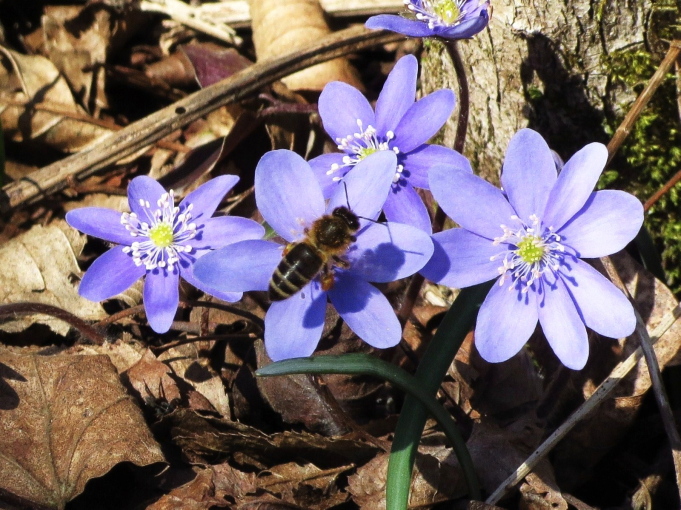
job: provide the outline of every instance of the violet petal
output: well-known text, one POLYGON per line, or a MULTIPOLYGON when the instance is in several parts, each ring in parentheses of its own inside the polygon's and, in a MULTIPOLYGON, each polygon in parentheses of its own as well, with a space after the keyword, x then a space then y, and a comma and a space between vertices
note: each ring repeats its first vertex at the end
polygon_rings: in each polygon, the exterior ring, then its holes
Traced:
POLYGON ((385 296, 372 285, 360 278, 348 274, 338 275, 333 288, 329 292, 329 296, 334 306, 339 314, 347 324, 362 340, 376 348, 385 348, 395 346, 401 340, 401 327, 393 309, 385 296))
POLYGON ((277 361, 290 358, 310 356, 314 351, 321 337, 324 325, 327 300, 325 292, 321 291, 318 282, 313 281, 292 297, 284 300, 272 303, 265 317, 265 344, 268 355, 273 361, 277 361))
POLYGON ((383 207, 384 214, 389 222, 404 223, 415 227, 429 234, 432 233, 431 219, 423 200, 412 186, 408 182, 403 185, 392 186, 391 190, 383 207))
POLYGON ((335 81, 326 85, 320 95, 318 102, 319 113, 326 131, 335 143, 339 143, 337 139, 347 137, 365 130, 370 126, 375 126, 375 116, 372 107, 362 93, 355 88, 343 82, 335 81), (358 126, 358 120, 361 121, 362 127, 358 126))
POLYGON ((265 230, 261 225, 254 221, 243 217, 223 216, 207 219, 195 238, 188 241, 185 243, 199 249, 218 249, 230 244, 244 240, 260 239, 265 235, 265 230))
POLYGON ((539 298, 538 309, 539 321, 545 336, 557 357, 565 366, 574 370, 579 370, 583 368, 588 358, 589 350, 589 344, 585 326, 570 295, 564 285, 562 280, 558 279, 555 285, 551 286, 547 284, 543 285, 544 292, 539 298))
POLYGON ((498 257, 508 250, 508 245, 493 245, 492 241, 472 233, 464 229, 456 228, 432 235, 434 252, 428 264, 419 272, 433 282, 451 287, 462 288, 481 283, 496 278, 499 274, 498 269, 501 265, 501 259, 489 260, 493 257, 498 257))
POLYGON ((480 309, 475 330, 475 344, 480 354, 485 360, 493 363, 505 361, 517 353, 527 341, 535 329, 538 320, 537 303, 537 294, 532 291, 524 294, 515 288, 509 292, 509 286, 515 284, 508 278, 502 286, 496 282, 487 296, 480 309))
POLYGON ((202 219, 206 219, 213 215, 224 197, 236 184, 239 180, 239 177, 232 175, 223 175, 211 179, 200 186, 195 190, 189 193, 182 201, 179 205, 181 212, 187 204, 193 204, 193 209, 191 212, 193 221, 198 223, 202 219))
POLYGON ((556 166, 551 152, 546 142, 538 132, 526 128, 519 131, 513 136, 506 151, 501 178, 501 182, 510 202, 520 218, 528 225, 532 224, 530 216, 535 215, 542 219, 549 195, 557 179, 556 166))
POLYGON ((257 206, 267 223, 281 236, 290 242, 302 239, 305 235, 303 230, 324 213, 325 205, 321 189, 308 163, 294 152, 286 150, 277 150, 266 153, 260 160, 255 171, 255 192, 257 206))
POLYGON ((78 290, 80 295, 92 301, 103 301, 123 292, 146 273, 144 266, 136 266, 130 255, 123 252, 123 246, 116 246, 103 254, 94 261, 83 277, 78 290))
POLYGON ((563 228, 558 231, 566 245, 576 250, 581 258, 596 258, 614 253, 624 248, 638 233, 643 223, 643 206, 637 198, 625 192, 616 190, 602 190, 591 194, 585 205, 563 228))
POLYGON ((416 84, 418 72, 418 63, 414 55, 406 55, 398 60, 393 69, 388 76, 376 104, 376 123, 375 127, 378 134, 385 135, 389 130, 394 132, 402 117, 414 102, 416 93, 416 84))
POLYGON ((146 176, 138 176, 131 180, 128 187, 128 202, 131 211, 137 214, 141 221, 147 221, 148 213, 148 209, 141 205, 139 201, 148 202, 153 209, 157 209, 157 201, 166 191, 156 180, 146 176))
POLYGON ((158 268, 148 272, 144 284, 144 306, 149 324, 156 333, 164 333, 168 331, 171 326, 176 313, 179 301, 179 271, 177 267, 165 269, 158 268))
POLYGON ((389 282, 412 275, 424 266, 430 258, 433 252, 432 242, 428 234, 412 226, 396 223, 373 223, 364 228, 357 237, 357 241, 353 244, 346 255, 347 260, 351 263, 347 273, 375 282, 389 282))
POLYGON ((66 220, 70 226, 75 228, 88 235, 102 239, 111 242, 124 245, 131 245, 136 239, 132 237, 130 232, 121 224, 121 213, 111 209, 96 207, 85 207, 69 211, 66 215, 66 220))
POLYGON ((231 244, 202 256, 194 263, 193 272, 196 279, 208 287, 223 292, 267 291, 272 274, 281 260, 283 247, 275 243, 262 240, 248 240, 231 244))
POLYGON ((450 117, 454 107, 455 101, 454 93, 448 89, 442 89, 434 92, 414 103, 403 116, 395 130, 395 138, 390 146, 397 146, 401 152, 408 153, 426 142, 436 134, 450 117))
POLYGON ((463 155, 452 149, 437 145, 432 145, 424 144, 407 154, 403 155, 399 161, 405 167, 405 177, 412 186, 419 188, 429 189, 428 174, 432 167, 439 164, 445 164, 473 173, 470 163, 463 155))

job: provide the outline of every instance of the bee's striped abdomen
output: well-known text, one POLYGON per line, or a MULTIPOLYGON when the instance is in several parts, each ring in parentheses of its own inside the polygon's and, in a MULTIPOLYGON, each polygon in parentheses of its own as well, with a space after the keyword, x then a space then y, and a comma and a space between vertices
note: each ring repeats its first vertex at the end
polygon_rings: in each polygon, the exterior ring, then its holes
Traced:
POLYGON ((284 256, 275 270, 270 280, 268 293, 270 301, 279 301, 287 298, 299 291, 317 275, 322 269, 324 262, 315 248, 306 243, 302 242, 293 246, 288 253, 284 256))

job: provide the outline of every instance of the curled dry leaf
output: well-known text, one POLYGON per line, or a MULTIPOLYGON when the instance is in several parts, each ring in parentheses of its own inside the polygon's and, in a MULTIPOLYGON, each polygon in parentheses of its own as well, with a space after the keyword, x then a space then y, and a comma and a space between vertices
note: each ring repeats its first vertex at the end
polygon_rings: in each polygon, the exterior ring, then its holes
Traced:
MULTIPOLYGON (((0 278, 0 303, 36 302, 56 306, 72 313, 85 320, 99 320, 107 316, 99 303, 92 302, 79 296, 71 278, 80 273, 76 258, 80 253, 85 243, 85 238, 68 226, 65 222, 60 221, 55 224, 45 227, 37 225, 19 236, 3 244, 0 248, 0 264, 3 268, 0 278)), ((58 334, 65 335, 69 329, 69 325, 53 317, 41 315, 30 315, 15 318, 0 324, 0 329, 7 332, 20 332, 35 323, 45 324, 58 334)))
POLYGON ((76 103, 66 80, 51 61, 39 55, 24 55, 0 46, 0 50, 6 57, 6 66, 0 66, 0 117, 5 135, 18 142, 30 140, 37 140, 59 150, 66 152, 78 152, 92 145, 111 132, 109 128, 103 127, 93 119, 76 103))
POLYGON ((0 391, 0 476, 0 494, 34 507, 64 508, 66 503, 82 492, 88 480, 102 476, 119 462, 130 462, 142 466, 165 461, 161 451, 147 427, 139 410, 120 384, 116 370, 106 356, 77 356, 65 355, 43 356, 16 354, 5 350, 0 353, 0 377, 3 381, 0 391))
MULTIPOLYGON (((324 18, 324 13, 318 0, 252 0, 250 4, 254 44, 259 61, 280 56, 293 51, 322 38, 331 32, 324 18)), ((340 58, 305 69, 281 80, 292 90, 311 90, 320 91, 328 82, 337 80, 346 82, 359 89, 363 87, 355 71, 346 58, 340 58)))
POLYGON ((191 481, 175 489, 145 509, 148 510, 206 510, 217 507, 224 507, 228 505, 228 501, 224 497, 224 490, 217 489, 215 481, 216 475, 214 469, 208 468, 198 472, 195 478, 191 481))

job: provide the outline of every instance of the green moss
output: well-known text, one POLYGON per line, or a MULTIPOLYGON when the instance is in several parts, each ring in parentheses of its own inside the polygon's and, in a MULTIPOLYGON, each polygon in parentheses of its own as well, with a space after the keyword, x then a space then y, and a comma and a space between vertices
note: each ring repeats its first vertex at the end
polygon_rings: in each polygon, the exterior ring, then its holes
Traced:
MULTIPOLYGON (((664 185, 681 167, 681 133, 679 129, 679 109, 676 98, 675 76, 671 73, 666 76, 664 81, 638 119, 627 139, 599 183, 599 187, 619 188, 635 193, 643 202, 664 185)), ((660 199, 646 216, 646 223, 661 254, 669 285, 677 295, 681 295, 681 198, 679 184, 660 199)), ((604 62, 604 67, 610 77, 611 87, 627 87, 639 94, 657 69, 662 58, 640 49, 611 53, 604 62)), ((606 121, 606 130, 612 135, 630 109, 630 105, 620 105, 622 115, 612 115, 606 121)))

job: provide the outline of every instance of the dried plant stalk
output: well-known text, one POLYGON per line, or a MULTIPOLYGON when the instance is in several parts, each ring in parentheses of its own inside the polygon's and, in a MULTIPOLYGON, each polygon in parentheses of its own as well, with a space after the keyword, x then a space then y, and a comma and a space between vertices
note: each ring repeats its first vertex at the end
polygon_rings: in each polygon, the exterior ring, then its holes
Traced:
MULTIPOLYGON (((253 37, 257 55, 259 61, 280 56, 308 45, 331 33, 318 0, 251 0, 250 5, 252 21, 253 37)), ((311 90, 320 91, 328 82, 336 80, 343 81, 361 89, 362 85, 355 71, 346 58, 338 58, 300 71, 283 79, 284 83, 293 90, 311 90)))

